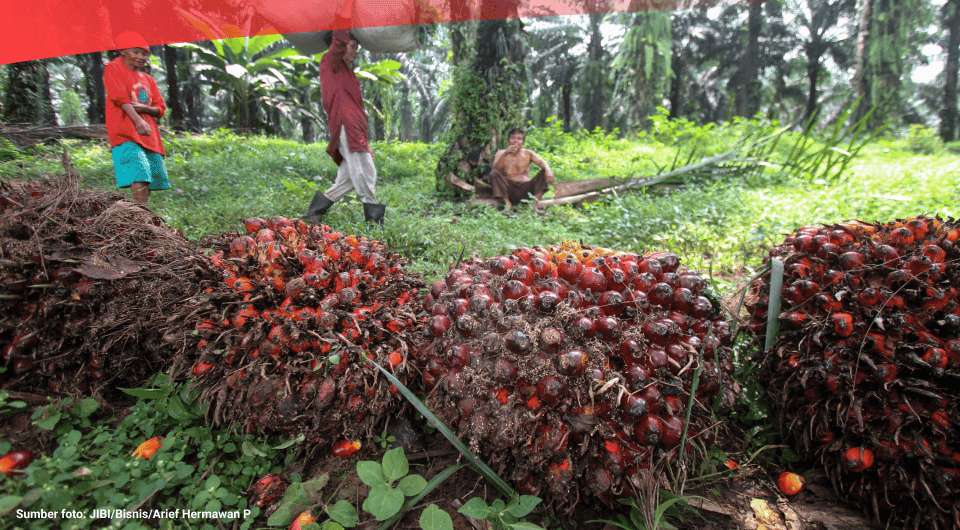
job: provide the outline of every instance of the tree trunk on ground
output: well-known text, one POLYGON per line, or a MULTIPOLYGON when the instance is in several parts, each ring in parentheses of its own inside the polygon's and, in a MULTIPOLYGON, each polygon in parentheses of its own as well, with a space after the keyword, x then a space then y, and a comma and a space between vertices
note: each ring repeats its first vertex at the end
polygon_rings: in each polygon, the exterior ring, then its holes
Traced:
POLYGON ((84 74, 84 87, 89 103, 87 110, 87 116, 89 124, 105 124, 105 88, 103 82, 103 55, 100 51, 84 54, 76 55, 77 62, 84 74))
POLYGON ((960 71, 960 0, 949 0, 943 7, 943 27, 949 32, 946 63, 945 68, 945 79, 943 103, 941 114, 940 135, 945 142, 953 141, 958 138, 956 133, 958 113, 957 107, 958 77, 958 71, 960 71))
POLYGON ((49 76, 46 65, 42 60, 13 63, 7 66, 7 79, 3 105, 3 119, 12 123, 25 123, 56 126, 57 120, 52 101, 49 76))
MULTIPOLYGON (((438 189, 455 188, 464 189, 470 186, 457 185, 458 182, 472 183, 492 160, 501 138, 509 128, 521 124, 524 103, 522 99, 525 70, 524 60, 525 50, 521 38, 522 22, 516 18, 483 20, 477 25, 476 54, 469 68, 462 67, 455 69, 451 107, 456 112, 452 118, 448 148, 441 157, 435 174, 438 189)), ((507 0, 482 0, 481 14, 516 12, 516 5, 507 0)))
POLYGON ((739 90, 735 100, 735 114, 744 117, 751 117, 758 112, 760 105, 760 94, 762 85, 759 79, 760 50, 759 41, 763 20, 763 4, 765 0, 749 0, 748 35, 748 44, 740 70, 739 90))

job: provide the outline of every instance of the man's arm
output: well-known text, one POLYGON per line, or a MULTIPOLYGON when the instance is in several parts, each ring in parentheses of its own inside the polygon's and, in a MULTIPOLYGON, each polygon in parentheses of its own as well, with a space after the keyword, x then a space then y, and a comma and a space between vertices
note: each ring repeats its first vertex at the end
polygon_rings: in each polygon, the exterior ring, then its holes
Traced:
POLYGON ((500 149, 502 150, 498 150, 491 165, 492 169, 499 171, 502 173, 504 168, 497 166, 501 163, 503 155, 505 154, 506 150, 500 149))
POLYGON ((544 170, 546 178, 548 183, 552 183, 555 179, 552 171, 549 165, 541 158, 534 152, 528 150, 530 157, 531 162, 539 166, 544 170))

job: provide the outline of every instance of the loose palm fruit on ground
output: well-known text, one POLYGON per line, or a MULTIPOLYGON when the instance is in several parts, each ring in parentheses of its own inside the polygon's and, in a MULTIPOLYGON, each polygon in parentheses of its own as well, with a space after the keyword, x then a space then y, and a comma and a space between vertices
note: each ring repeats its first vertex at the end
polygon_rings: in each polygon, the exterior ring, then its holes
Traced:
POLYGON ((13 477, 17 471, 26 468, 34 459, 34 455, 29 451, 21 450, 12 451, 0 458, 0 473, 4 473, 9 477, 13 477))
POLYGON ((715 429, 709 405, 719 398, 722 411, 732 405, 738 389, 730 377, 730 328, 707 297, 706 282, 699 274, 679 268, 679 259, 673 252, 644 255, 567 243, 560 246, 523 248, 507 256, 467 259, 449 270, 444 279, 432 285, 421 323, 426 343, 413 353, 428 390, 427 404, 494 468, 526 493, 545 497, 556 510, 570 510, 582 497, 612 504, 617 497, 633 495, 641 470, 664 460, 694 459, 690 444, 711 446, 715 429), (692 376, 701 367, 700 383, 693 402, 687 447, 680 448, 692 376))
POLYGON ((801 476, 791 472, 783 472, 778 478, 777 483, 779 490, 785 495, 790 496, 795 495, 801 491, 805 483, 804 479, 801 476))
POLYGON ((139 459, 141 458, 148 459, 159 450, 162 445, 161 440, 165 437, 156 437, 149 439, 142 443, 133 451, 132 455, 139 459))
POLYGON ((247 493, 250 506, 262 508, 268 507, 282 498, 288 484, 281 476, 275 473, 269 473, 261 478, 247 489, 247 493))
POLYGON ((405 401, 368 360, 372 360, 392 371, 404 384, 410 383, 410 347, 422 342, 422 334, 414 331, 421 303, 417 292, 424 282, 404 269, 404 261, 396 254, 387 252, 382 242, 334 231, 328 225, 308 225, 300 220, 275 216, 268 219, 254 218, 245 220, 246 234, 226 233, 206 242, 210 249, 210 260, 222 275, 222 281, 205 294, 210 303, 193 318, 193 329, 184 335, 178 375, 194 380, 202 390, 201 399, 210 401, 213 422, 239 424, 246 432, 267 431, 304 435, 314 443, 324 443, 331 449, 335 439, 347 438, 353 440, 371 436, 374 424, 398 413, 405 401))
MULTIPOLYGON (((764 357, 760 377, 785 429, 795 435, 803 455, 822 464, 837 493, 865 508, 881 522, 908 528, 960 528, 960 481, 956 480, 960 449, 957 427, 960 423, 960 250, 960 225, 953 219, 918 217, 881 224, 855 221, 820 227, 802 227, 769 253, 785 264, 780 333, 772 349, 764 357)), ((750 328, 763 338, 770 285, 769 273, 752 287, 750 328)))

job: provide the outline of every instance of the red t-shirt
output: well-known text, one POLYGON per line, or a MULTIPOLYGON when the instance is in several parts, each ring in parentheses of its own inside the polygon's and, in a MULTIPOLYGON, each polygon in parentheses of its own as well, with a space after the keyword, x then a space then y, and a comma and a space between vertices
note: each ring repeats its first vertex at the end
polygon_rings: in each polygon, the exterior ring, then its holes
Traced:
POLYGON ((105 113, 106 125, 111 148, 131 140, 146 149, 165 155, 157 123, 153 116, 146 114, 139 114, 151 128, 150 136, 143 136, 138 133, 132 120, 120 106, 126 103, 137 103, 157 107, 161 118, 165 112, 165 102, 153 78, 145 73, 132 70, 126 66, 121 55, 106 65, 104 69, 104 82, 107 99, 105 113))
POLYGON ((349 39, 349 30, 334 30, 331 46, 322 59, 320 65, 320 74, 323 105, 328 117, 328 122, 331 139, 326 150, 338 165, 344 160, 338 151, 341 127, 345 127, 350 152, 371 152, 368 139, 368 118, 364 109, 362 93, 358 79, 350 66, 343 61, 349 39))

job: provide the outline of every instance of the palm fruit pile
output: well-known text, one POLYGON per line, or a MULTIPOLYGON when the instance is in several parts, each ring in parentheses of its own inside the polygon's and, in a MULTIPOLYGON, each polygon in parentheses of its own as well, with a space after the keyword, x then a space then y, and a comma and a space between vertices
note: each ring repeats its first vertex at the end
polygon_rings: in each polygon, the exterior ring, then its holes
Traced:
MULTIPOLYGON (((770 257, 782 259, 785 266, 779 336, 764 361, 761 378, 787 429, 797 435, 808 455, 820 459, 837 492, 866 507, 878 519, 909 528, 960 528, 960 409, 960 247, 960 227, 954 220, 920 217, 881 224, 850 222, 829 226, 801 228, 770 252, 770 257)), ((748 305, 752 329, 762 335, 766 325, 770 286, 769 273, 753 288, 754 303, 748 305)))
POLYGON ((79 178, 65 159, 66 175, 41 181, 0 181, 0 364, 8 369, 0 375, 0 388, 38 394, 86 394, 119 386, 140 386, 155 372, 166 368, 174 352, 163 340, 168 318, 183 301, 196 293, 203 278, 216 278, 200 252, 178 232, 166 227, 157 215, 120 194, 78 188, 79 178))
MULTIPOLYGON (((570 510, 583 497, 609 502, 619 496, 633 495, 642 471, 666 459, 677 460, 694 373, 702 368, 694 402, 688 439, 702 446, 715 444, 716 428, 709 407, 718 399, 730 407, 736 395, 730 357, 731 329, 705 294, 706 282, 698 273, 679 269, 679 256, 668 252, 645 256, 566 242, 562 246, 525 248, 491 259, 470 259, 457 264, 424 297, 423 331, 428 341, 415 355, 428 391, 427 405, 492 466, 525 493, 547 498, 556 510, 570 510)), ((683 458, 692 457, 689 444, 683 458)))
POLYGON ((416 309, 412 303, 424 282, 406 271, 398 255, 386 252, 380 242, 337 232, 325 225, 310 226, 300 220, 275 216, 267 220, 255 217, 244 221, 247 234, 229 233, 203 243, 211 249, 209 258, 222 275, 221 283, 203 294, 208 303, 193 321, 193 329, 181 334, 183 354, 178 364, 178 375, 195 380, 202 389, 201 399, 211 401, 212 420, 243 426, 249 433, 258 430, 304 434, 312 442, 327 441, 332 433, 350 439, 349 447, 356 449, 352 439, 371 432, 375 424, 401 405, 401 398, 368 359, 391 369, 402 381, 407 382, 408 344, 415 342, 416 309))

